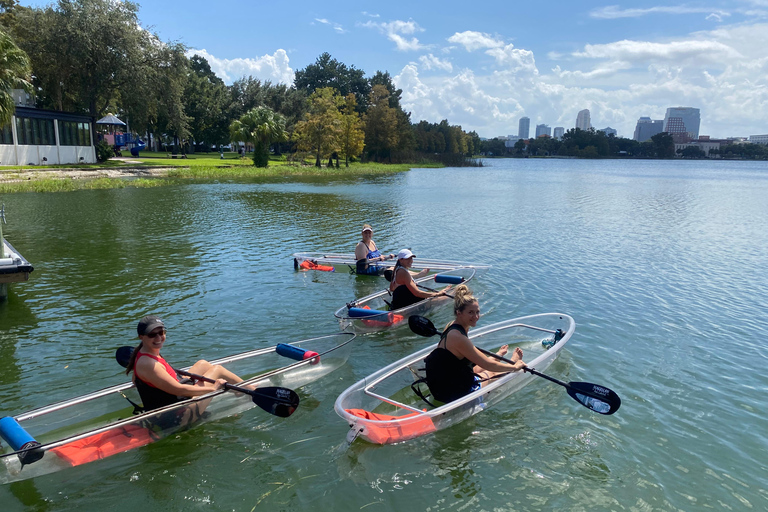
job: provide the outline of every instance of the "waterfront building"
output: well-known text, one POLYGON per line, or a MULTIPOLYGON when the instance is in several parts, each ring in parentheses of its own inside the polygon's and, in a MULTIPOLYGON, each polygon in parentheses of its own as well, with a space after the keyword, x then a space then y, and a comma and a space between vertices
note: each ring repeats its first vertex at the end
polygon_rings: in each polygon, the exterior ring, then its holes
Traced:
POLYGON ((600 129, 596 131, 601 131, 605 133, 606 136, 608 136, 612 135, 617 136, 617 130, 610 127, 605 127, 607 128, 600 129))
POLYGON ((527 117, 522 117, 519 121, 518 138, 523 139, 529 139, 530 123, 530 119, 527 117))
POLYGON ((678 157, 681 151, 688 147, 697 147, 702 150, 706 157, 715 157, 715 155, 710 155, 710 151, 714 149, 719 150, 721 146, 721 140, 699 139, 700 140, 693 141, 686 143, 675 143, 675 153, 678 157))
POLYGON ((551 136, 551 129, 548 125, 544 124, 540 124, 536 126, 536 138, 537 138, 543 135, 550 136, 551 136))
POLYGON ((700 111, 698 108, 686 107, 675 107, 667 109, 664 121, 663 131, 669 133, 674 137, 681 142, 686 142, 682 139, 698 139, 700 124, 700 111))
POLYGON ((750 135, 749 137, 749 141, 750 143, 759 144, 768 144, 768 134, 764 134, 766 135, 750 135))
POLYGON ((42 165, 96 163, 96 155, 93 141, 92 120, 89 116, 20 106, 16 106, 15 112, 10 123, 0 128, 0 165, 42 165))
POLYGON ((663 131, 664 120, 653 120, 649 117, 641 117, 637 122, 633 138, 635 141, 643 142, 650 139, 655 135, 663 131))
POLYGON ((577 114, 577 118, 575 127, 582 130, 587 131, 591 129, 590 111, 588 109, 584 109, 577 114))
POLYGON ((563 138, 564 134, 564 127, 555 127, 554 129, 553 136, 555 139, 560 140, 563 138))

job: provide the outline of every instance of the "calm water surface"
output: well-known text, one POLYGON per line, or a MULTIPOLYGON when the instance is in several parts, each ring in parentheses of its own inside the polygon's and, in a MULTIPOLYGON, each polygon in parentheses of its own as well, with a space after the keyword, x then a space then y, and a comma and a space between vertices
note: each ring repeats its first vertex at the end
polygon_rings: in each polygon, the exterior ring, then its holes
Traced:
MULTIPOLYGON (((359 337, 348 365, 300 391, 302 406, 290 419, 279 419, 254 409, 242 415, 197 427, 172 439, 70 470, 0 488, 1 510, 145 510, 294 510, 333 506, 335 511, 432 510, 768 510, 768 424, 765 420, 768 301, 768 165, 744 162, 495 160, 482 169, 418 169, 392 176, 346 179, 279 179, 249 183, 193 183, 163 188, 6 195, 6 237, 36 266, 30 282, 11 285, 8 302, 0 303, 0 416, 9 415, 125 381, 114 359, 114 348, 134 342, 136 320, 150 312, 162 315, 170 329, 165 356, 179 365, 338 330, 332 312, 349 300, 376 290, 384 281, 348 275, 342 268, 334 274, 293 272, 290 254, 300 251, 351 252, 364 222, 373 223, 376 243, 387 252, 410 246, 418 256, 486 262, 494 266, 472 286, 481 296, 484 324, 528 314, 556 311, 575 317, 577 333, 548 373, 560 379, 601 383, 617 391, 624 401, 619 413, 609 417, 594 414, 572 401, 560 387, 539 379, 501 404, 453 428, 403 444, 381 447, 344 441, 348 427, 332 410, 335 397, 353 382, 431 342, 403 330, 359 337)), ((437 324, 449 321, 450 311, 433 316, 437 324)))

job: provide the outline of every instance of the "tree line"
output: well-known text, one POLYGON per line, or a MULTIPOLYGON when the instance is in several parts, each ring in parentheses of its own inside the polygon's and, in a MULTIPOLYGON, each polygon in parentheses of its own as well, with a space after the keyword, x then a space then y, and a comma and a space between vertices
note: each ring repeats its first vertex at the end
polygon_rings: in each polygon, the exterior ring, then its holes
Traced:
POLYGON ((396 88, 388 72, 378 71, 368 78, 362 69, 346 65, 323 52, 315 62, 295 72, 293 86, 243 76, 227 87, 201 56, 187 57, 187 48, 179 42, 161 40, 156 34, 140 25, 138 4, 129 1, 95 0, 61 0, 42 8, 20 6, 17 0, 0 0, 0 32, 28 58, 27 68, 19 67, 20 82, 0 82, 0 88, 6 93, 19 85, 33 91, 38 108, 89 114, 94 120, 113 112, 137 134, 150 134, 168 144, 188 143, 202 151, 242 140, 254 147, 254 161, 265 162, 271 149, 278 153, 300 151, 313 156, 317 163, 329 158, 357 159, 390 162, 451 156, 464 160, 480 151, 480 140, 475 132, 468 133, 445 120, 438 124, 413 123, 401 104, 402 90, 396 88))

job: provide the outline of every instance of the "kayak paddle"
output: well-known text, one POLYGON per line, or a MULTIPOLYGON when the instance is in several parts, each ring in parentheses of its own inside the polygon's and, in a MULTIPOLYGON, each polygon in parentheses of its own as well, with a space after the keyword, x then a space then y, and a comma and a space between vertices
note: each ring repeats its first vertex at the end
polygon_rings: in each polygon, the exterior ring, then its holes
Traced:
MULTIPOLYGON (((230 390, 250 395, 254 404, 271 414, 281 417, 288 417, 295 411, 299 404, 299 397, 297 393, 289 388, 279 387, 264 387, 253 390, 235 385, 225 383, 224 388, 230 390)), ((124 346, 117 349, 115 356, 118 363, 122 366, 127 368, 133 351, 135 347, 129 346, 124 346)), ((173 369, 177 373, 195 379, 211 383, 215 383, 216 381, 207 377, 182 370, 173 369)))
MULTIPOLYGON (((524 371, 543 378, 566 388, 568 395, 585 407, 601 414, 608 415, 615 413, 621 405, 621 399, 615 392, 606 387, 586 382, 572 382, 566 383, 528 367, 523 367, 524 371)), ((416 334, 427 337, 441 334, 430 320, 422 316, 414 315, 409 318, 409 327, 416 334)), ((495 353, 476 347, 485 354, 511 364, 516 363, 495 353)))

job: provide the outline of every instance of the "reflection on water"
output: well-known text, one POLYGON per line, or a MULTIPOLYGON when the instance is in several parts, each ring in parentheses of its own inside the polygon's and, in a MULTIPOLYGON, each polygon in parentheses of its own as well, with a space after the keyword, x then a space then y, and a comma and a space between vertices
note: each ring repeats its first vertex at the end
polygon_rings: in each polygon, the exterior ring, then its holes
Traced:
MULTIPOLYGON (((332 412, 334 400, 346 387, 387 364, 434 342, 402 329, 358 337, 347 366, 301 391, 302 407, 290 418, 280 421, 255 411, 195 429, 138 451, 34 480, 34 487, 0 487, 0 500, 14 511, 56 504, 56 510, 99 509, 115 503, 148 511, 166 510, 168 500, 219 509, 250 510, 255 506, 289 510, 322 504, 338 510, 436 510, 440 509, 507 510, 686 510, 716 503, 733 510, 766 508, 763 453, 768 442, 762 414, 768 352, 760 326, 768 324, 768 263, 764 249, 768 244, 768 170, 764 163, 736 162, 579 161, 526 159, 493 161, 482 169, 421 169, 392 176, 257 180, 247 183, 186 183, 163 188, 6 195, 3 199, 15 218, 5 233, 36 268, 29 281, 13 286, 8 302, 0 306, 0 415, 12 414, 126 380, 114 360, 114 348, 134 342, 136 321, 148 312, 162 315, 170 331, 163 355, 180 365, 339 330, 332 312, 347 302, 386 287, 384 279, 351 276, 341 267, 335 273, 294 271, 290 254, 302 251, 352 252, 364 222, 374 225, 377 245, 386 253, 410 246, 418 256, 491 263, 493 267, 471 283, 481 300, 482 325, 526 314, 561 311, 576 318, 576 334, 547 373, 562 380, 601 382, 622 396, 622 409, 612 417, 596 415, 572 401, 560 387, 538 379, 493 408, 445 431, 400 445, 378 447, 356 443, 346 450, 339 448, 349 427, 332 412)), ((442 327, 452 316, 447 309, 430 318, 442 327)))

